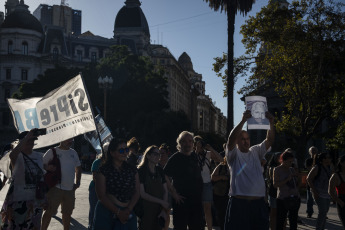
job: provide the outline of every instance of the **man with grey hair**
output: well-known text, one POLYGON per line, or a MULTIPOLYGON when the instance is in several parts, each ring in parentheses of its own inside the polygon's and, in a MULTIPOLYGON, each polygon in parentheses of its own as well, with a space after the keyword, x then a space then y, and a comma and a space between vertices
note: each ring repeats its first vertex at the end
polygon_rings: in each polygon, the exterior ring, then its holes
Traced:
MULTIPOLYGON (((307 176, 308 175, 313 166, 313 162, 318 153, 318 149, 314 146, 311 146, 308 151, 310 158, 307 158, 305 161, 305 166, 308 172, 307 176)), ((314 202, 312 194, 309 186, 307 182, 307 207, 306 211, 307 215, 307 218, 312 218, 313 212, 314 214, 313 206, 314 202)))
POLYGON ((201 170, 198 164, 197 156, 193 151, 193 140, 194 134, 187 131, 182 131, 177 139, 177 147, 178 151, 170 157, 164 169, 165 174, 172 179, 172 184, 168 181, 168 185, 173 197, 173 219, 174 229, 187 229, 187 225, 190 230, 199 230, 203 229, 203 223, 201 220, 203 219, 202 192, 203 183, 201 175, 201 170))

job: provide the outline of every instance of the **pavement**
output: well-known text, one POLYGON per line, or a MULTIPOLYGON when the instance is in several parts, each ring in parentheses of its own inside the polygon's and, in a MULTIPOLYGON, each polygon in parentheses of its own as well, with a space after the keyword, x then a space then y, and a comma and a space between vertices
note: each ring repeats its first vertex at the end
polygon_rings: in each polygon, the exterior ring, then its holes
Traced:
MULTIPOLYGON (((88 190, 89 184, 92 179, 91 173, 83 173, 80 188, 76 190, 76 203, 74 211, 72 215, 71 225, 70 230, 87 230, 88 224, 89 201, 88 200, 88 190)), ((299 215, 301 219, 304 224, 299 224, 298 227, 299 230, 304 230, 315 229, 316 220, 317 214, 317 208, 318 207, 314 206, 314 212, 313 218, 307 218, 306 211, 306 200, 302 198, 302 202, 301 207, 299 211, 299 215)), ((344 229, 342 226, 337 214, 336 206, 332 203, 328 213, 328 219, 326 223, 325 229, 330 230, 337 230, 344 229)), ((52 218, 51 222, 48 229, 51 230, 63 230, 60 208, 56 216, 52 218)), ((219 227, 213 227, 213 230, 219 230, 219 227)), ((172 221, 169 229, 173 229, 172 221)))

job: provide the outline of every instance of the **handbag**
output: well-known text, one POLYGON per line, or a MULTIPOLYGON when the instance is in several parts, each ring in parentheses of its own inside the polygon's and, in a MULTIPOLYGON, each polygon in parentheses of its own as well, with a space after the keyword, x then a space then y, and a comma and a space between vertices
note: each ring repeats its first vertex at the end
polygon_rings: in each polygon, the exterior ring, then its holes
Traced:
POLYGON ((57 168, 56 169, 54 172, 48 170, 44 176, 44 182, 45 182, 49 189, 61 182, 61 166, 60 161, 57 156, 55 148, 51 148, 51 149, 53 153, 53 159, 50 160, 48 164, 49 165, 53 165, 57 168))
MULTIPOLYGON (((300 205, 301 202, 300 197, 296 196, 292 196, 288 197, 284 199, 283 198, 283 203, 286 210, 295 210, 299 209, 300 205)), ((294 178, 292 178, 292 179, 294 183, 294 188, 297 188, 296 183, 294 178)), ((291 169, 290 170, 291 172, 291 169)))

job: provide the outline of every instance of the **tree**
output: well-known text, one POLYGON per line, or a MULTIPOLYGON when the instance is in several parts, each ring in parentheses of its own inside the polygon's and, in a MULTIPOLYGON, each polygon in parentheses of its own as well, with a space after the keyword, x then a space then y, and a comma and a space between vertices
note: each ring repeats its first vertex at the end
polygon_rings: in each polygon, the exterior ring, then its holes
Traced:
POLYGON ((26 98, 43 96, 54 89, 63 84, 81 72, 93 106, 103 108, 104 99, 103 92, 98 86, 98 76, 104 76, 112 77, 114 80, 112 90, 108 91, 107 114, 107 119, 106 123, 110 128, 114 136, 128 138, 136 136, 143 146, 155 144, 158 145, 164 142, 169 143, 174 143, 179 132, 186 130, 190 127, 190 122, 187 116, 181 113, 168 111, 169 107, 167 100, 167 80, 163 77, 164 73, 162 69, 155 68, 151 62, 147 57, 139 56, 132 54, 126 46, 112 46, 110 55, 100 60, 99 65, 91 64, 82 69, 73 68, 71 69, 59 66, 54 69, 47 70, 44 75, 40 76, 31 83, 22 85, 16 97, 21 99, 26 98))
MULTIPOLYGON (((251 17, 242 27, 241 32, 244 36, 243 40, 246 50, 246 59, 249 60, 255 56, 255 66, 252 70, 252 74, 240 92, 246 95, 251 95, 259 89, 273 89, 281 97, 285 104, 285 110, 277 123, 277 130, 286 132, 294 137, 297 144, 296 148, 300 162, 304 159, 307 141, 317 135, 326 137, 321 126, 326 120, 329 126, 336 123, 329 122, 335 111, 330 102, 337 105, 337 94, 342 92, 338 84, 344 83, 344 70, 345 60, 344 56, 345 16, 341 8, 344 4, 321 0, 295 0, 289 8, 283 8, 276 4, 270 4, 262 9, 255 17, 251 17)), ((330 131, 333 127, 328 127, 330 131)))
POLYGON ((247 14, 252 8, 252 6, 255 2, 255 0, 244 0, 240 1, 236 0, 203 0, 208 2, 210 7, 216 11, 220 9, 221 13, 224 10, 227 14, 228 36, 228 40, 227 63, 228 67, 226 72, 227 78, 227 97, 228 101, 227 116, 227 133, 229 134, 232 129, 234 125, 233 101, 234 87, 234 75, 233 71, 234 67, 233 61, 234 55, 234 32, 235 16, 238 10, 243 14, 247 14))

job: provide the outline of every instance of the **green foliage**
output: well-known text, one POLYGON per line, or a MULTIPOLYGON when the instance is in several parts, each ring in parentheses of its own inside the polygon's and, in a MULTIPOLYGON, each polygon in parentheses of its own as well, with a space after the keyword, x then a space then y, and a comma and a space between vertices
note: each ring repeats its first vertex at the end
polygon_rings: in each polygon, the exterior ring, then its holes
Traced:
MULTIPOLYGON (((281 8, 276 4, 270 4, 262 9, 255 17, 250 17, 242 27, 243 43, 246 49, 247 61, 256 55, 255 64, 247 83, 239 92, 245 95, 249 95, 259 88, 273 88, 285 103, 285 112, 277 124, 277 129, 292 134, 298 139, 307 141, 316 134, 320 134, 320 125, 326 119, 331 118, 335 111, 330 102, 338 99, 336 95, 340 91, 339 84, 344 82, 345 66, 344 44, 345 32, 345 16, 342 10, 343 4, 330 1, 318 0, 301 0, 292 2, 289 8, 281 8)), ((300 142, 301 146, 307 144, 300 142)))

